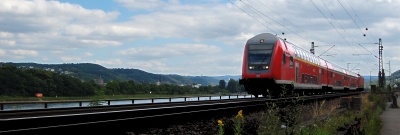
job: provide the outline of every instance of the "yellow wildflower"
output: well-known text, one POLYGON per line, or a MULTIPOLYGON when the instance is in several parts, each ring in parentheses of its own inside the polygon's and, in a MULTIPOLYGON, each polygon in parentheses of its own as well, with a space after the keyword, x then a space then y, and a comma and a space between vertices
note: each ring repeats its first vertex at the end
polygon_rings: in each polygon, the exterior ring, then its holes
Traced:
POLYGON ((243 118, 242 111, 241 109, 238 113, 239 114, 235 117, 237 118, 238 117, 243 118))
POLYGON ((224 123, 223 125, 222 120, 218 120, 218 125, 220 126, 224 126, 224 123))

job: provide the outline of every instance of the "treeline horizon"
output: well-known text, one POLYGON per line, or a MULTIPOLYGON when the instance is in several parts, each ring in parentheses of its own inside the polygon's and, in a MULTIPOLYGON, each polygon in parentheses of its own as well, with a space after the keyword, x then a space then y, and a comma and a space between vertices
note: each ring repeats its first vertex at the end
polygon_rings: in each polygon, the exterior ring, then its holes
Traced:
POLYGON ((158 84, 139 83, 132 80, 126 81, 111 80, 105 84, 105 87, 95 83, 94 80, 82 81, 84 79, 75 78, 71 76, 63 74, 59 74, 54 72, 45 70, 38 68, 20 69, 13 65, 4 65, 0 67, 0 96, 27 97, 35 96, 36 93, 41 93, 45 96, 93 96, 100 91, 102 93, 107 95, 130 94, 132 95, 137 94, 146 94, 151 92, 153 94, 167 94, 171 95, 178 94, 202 94, 229 93, 244 92, 244 89, 239 84, 237 80, 230 79, 227 83, 223 80, 220 80, 220 84, 216 86, 201 86, 197 88, 190 86, 181 86, 170 84, 164 84, 156 85, 158 84))

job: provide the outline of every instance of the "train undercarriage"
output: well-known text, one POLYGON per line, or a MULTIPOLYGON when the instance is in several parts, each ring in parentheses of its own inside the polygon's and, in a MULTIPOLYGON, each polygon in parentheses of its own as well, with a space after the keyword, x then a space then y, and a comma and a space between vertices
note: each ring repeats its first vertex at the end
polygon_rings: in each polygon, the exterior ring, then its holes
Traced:
POLYGON ((254 95, 257 99, 261 94, 263 97, 267 97, 276 98, 285 97, 295 95, 309 95, 333 93, 344 93, 351 92, 364 91, 362 90, 364 89, 360 88, 354 90, 350 90, 349 88, 338 89, 334 89, 331 87, 325 86, 321 86, 321 88, 319 89, 295 89, 293 84, 279 84, 275 83, 275 80, 267 78, 252 78, 248 79, 241 79, 239 80, 239 84, 243 85, 245 89, 248 93, 254 95))

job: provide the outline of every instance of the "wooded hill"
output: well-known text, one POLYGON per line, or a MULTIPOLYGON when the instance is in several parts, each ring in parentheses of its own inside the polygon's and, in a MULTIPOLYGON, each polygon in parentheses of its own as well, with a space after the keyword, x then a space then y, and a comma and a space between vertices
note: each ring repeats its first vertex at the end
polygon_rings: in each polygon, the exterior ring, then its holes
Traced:
POLYGON ((10 64, 0 65, 0 96, 27 97, 35 95, 37 93, 41 93, 46 96, 83 96, 123 94, 143 94, 147 93, 176 95, 177 94, 204 94, 227 93, 243 92, 244 90, 235 79, 230 79, 226 86, 225 80, 220 80, 218 86, 212 86, 184 85, 184 86, 162 83, 160 84, 135 82, 134 80, 124 81, 120 81, 113 79, 105 84, 96 82, 94 80, 84 81, 70 75, 71 73, 66 71, 60 70, 48 69, 34 68, 21 66, 17 68, 15 65, 10 64))
MULTIPOLYGON (((213 85, 218 85, 220 78, 223 78, 223 76, 219 77, 197 76, 192 76, 170 75, 156 74, 150 73, 137 69, 125 69, 119 68, 109 69, 97 64, 87 63, 75 63, 53 64, 49 64, 27 63, 13 63, 9 62, 5 63, 0 61, 0 65, 4 65, 8 64, 16 66, 18 68, 26 68, 24 69, 33 68, 38 68, 48 70, 60 74, 65 74, 79 79, 83 81, 87 81, 101 78, 105 83, 114 80, 123 81, 134 80, 135 82, 148 83, 157 83, 160 79, 162 84, 174 84, 178 85, 183 84, 194 84, 192 83, 201 84, 202 86, 213 85)), ((238 80, 238 76, 232 79, 238 80)), ((228 77, 234 77, 233 75, 228 77)))

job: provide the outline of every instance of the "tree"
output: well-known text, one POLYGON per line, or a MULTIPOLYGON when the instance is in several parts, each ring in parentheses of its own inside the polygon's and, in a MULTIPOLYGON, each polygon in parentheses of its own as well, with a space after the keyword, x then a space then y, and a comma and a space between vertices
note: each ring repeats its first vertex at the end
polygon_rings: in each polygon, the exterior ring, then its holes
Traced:
POLYGON ((225 89, 226 84, 225 80, 220 80, 219 83, 219 88, 221 89, 225 89))
POLYGON ((119 91, 120 93, 120 89, 119 82, 115 80, 111 80, 113 81, 108 82, 105 87, 109 95, 110 94, 120 94, 119 91))
POLYGON ((233 79, 230 79, 227 86, 227 90, 230 92, 235 93, 233 92, 238 92, 239 88, 240 90, 239 83, 233 79))

